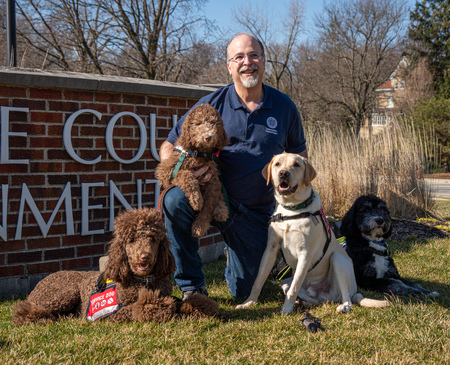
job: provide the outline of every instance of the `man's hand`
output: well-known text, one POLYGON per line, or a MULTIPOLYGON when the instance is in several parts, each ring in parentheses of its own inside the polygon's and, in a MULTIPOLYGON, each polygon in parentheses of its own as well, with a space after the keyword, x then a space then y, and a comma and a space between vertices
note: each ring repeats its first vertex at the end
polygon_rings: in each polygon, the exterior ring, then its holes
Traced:
POLYGON ((198 181, 200 185, 204 185, 210 180, 212 175, 211 172, 207 171, 209 170, 209 167, 207 166, 198 166, 191 170, 194 176, 197 177, 198 181))

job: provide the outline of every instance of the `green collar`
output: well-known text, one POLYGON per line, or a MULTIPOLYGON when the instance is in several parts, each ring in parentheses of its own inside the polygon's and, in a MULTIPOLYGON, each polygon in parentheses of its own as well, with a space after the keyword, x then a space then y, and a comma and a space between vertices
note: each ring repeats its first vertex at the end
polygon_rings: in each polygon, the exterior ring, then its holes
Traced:
POLYGON ((315 197, 314 193, 312 190, 311 196, 306 200, 302 203, 297 205, 292 206, 280 205, 284 208, 291 211, 295 211, 297 210, 306 208, 307 206, 311 204, 315 197))
POLYGON ((189 151, 184 150, 182 146, 177 145, 173 150, 179 152, 180 154, 179 160, 174 168, 173 173, 172 171, 171 179, 174 179, 175 176, 181 167, 182 164, 186 157, 192 157, 196 158, 197 157, 206 158, 210 160, 217 162, 215 163, 220 163, 218 158, 219 150, 215 152, 207 153, 209 152, 198 152, 200 151, 190 149, 189 151))

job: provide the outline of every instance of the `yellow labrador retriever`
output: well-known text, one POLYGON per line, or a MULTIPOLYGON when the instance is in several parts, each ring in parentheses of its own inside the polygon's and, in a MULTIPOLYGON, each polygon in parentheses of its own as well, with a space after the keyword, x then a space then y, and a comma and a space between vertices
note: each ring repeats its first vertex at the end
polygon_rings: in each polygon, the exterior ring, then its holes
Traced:
POLYGON ((263 175, 267 180, 267 184, 272 180, 277 207, 269 225, 268 242, 260 266, 258 274, 249 297, 243 304, 237 306, 237 308, 247 308, 256 303, 262 288, 274 264, 280 248, 287 263, 294 271, 293 277, 282 282, 282 287, 286 295, 285 301, 281 311, 282 315, 292 313, 297 296, 307 305, 328 301, 343 303, 337 307, 337 312, 345 313, 351 310, 352 301, 364 307, 384 307, 388 305, 388 301, 367 299, 357 292, 357 286, 351 260, 342 247, 337 241, 328 224, 321 208, 321 201, 318 194, 311 186, 311 182, 316 176, 316 172, 306 159, 296 154, 283 153, 275 156, 269 164, 263 169, 263 175))

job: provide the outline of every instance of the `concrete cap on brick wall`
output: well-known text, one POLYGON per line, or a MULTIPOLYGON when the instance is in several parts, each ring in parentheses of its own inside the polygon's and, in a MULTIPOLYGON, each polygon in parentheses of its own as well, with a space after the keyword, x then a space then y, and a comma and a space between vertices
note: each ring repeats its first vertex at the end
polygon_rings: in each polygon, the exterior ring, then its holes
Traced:
POLYGON ((41 70, 7 67, 0 67, 0 84, 12 86, 31 86, 36 87, 74 89, 88 91, 119 92, 122 93, 166 96, 190 98, 194 98, 198 99, 216 90, 216 87, 202 86, 178 83, 134 78, 105 75, 79 73, 73 72, 41 70))

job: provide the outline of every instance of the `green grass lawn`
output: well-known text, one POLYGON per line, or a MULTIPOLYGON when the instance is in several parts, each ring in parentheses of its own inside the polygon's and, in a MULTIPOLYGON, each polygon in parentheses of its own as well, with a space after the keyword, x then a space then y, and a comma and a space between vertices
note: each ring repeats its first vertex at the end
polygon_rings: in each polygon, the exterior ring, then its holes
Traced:
MULTIPOLYGON (((435 239, 423 241, 409 239, 402 242, 390 242, 390 248, 400 272, 405 277, 442 294, 438 300, 423 298, 391 298, 392 306, 381 309, 371 309, 354 306, 352 312, 345 314, 335 314, 336 304, 324 304, 309 308, 310 313, 321 320, 324 331, 313 334, 306 331, 302 323, 303 315, 299 310, 290 316, 281 316, 279 312, 283 299, 280 289, 277 285, 268 282, 257 306, 248 310, 236 311, 233 306, 241 302, 231 297, 222 278, 225 262, 219 261, 205 266, 209 294, 230 317, 229 321, 223 322, 217 319, 187 320, 175 320, 160 324, 152 323, 136 323, 114 324, 104 321, 92 324, 83 319, 67 319, 48 325, 32 325, 17 327, 11 324, 12 311, 16 301, 0 301, 0 361, 4 364, 291 364, 450 364, 450 239, 435 239)), ((363 291, 365 297, 382 298, 379 294, 363 291)))
POLYGON ((442 197, 440 198, 435 200, 435 209, 438 213, 441 218, 445 221, 450 221, 450 198, 446 197, 442 197))

